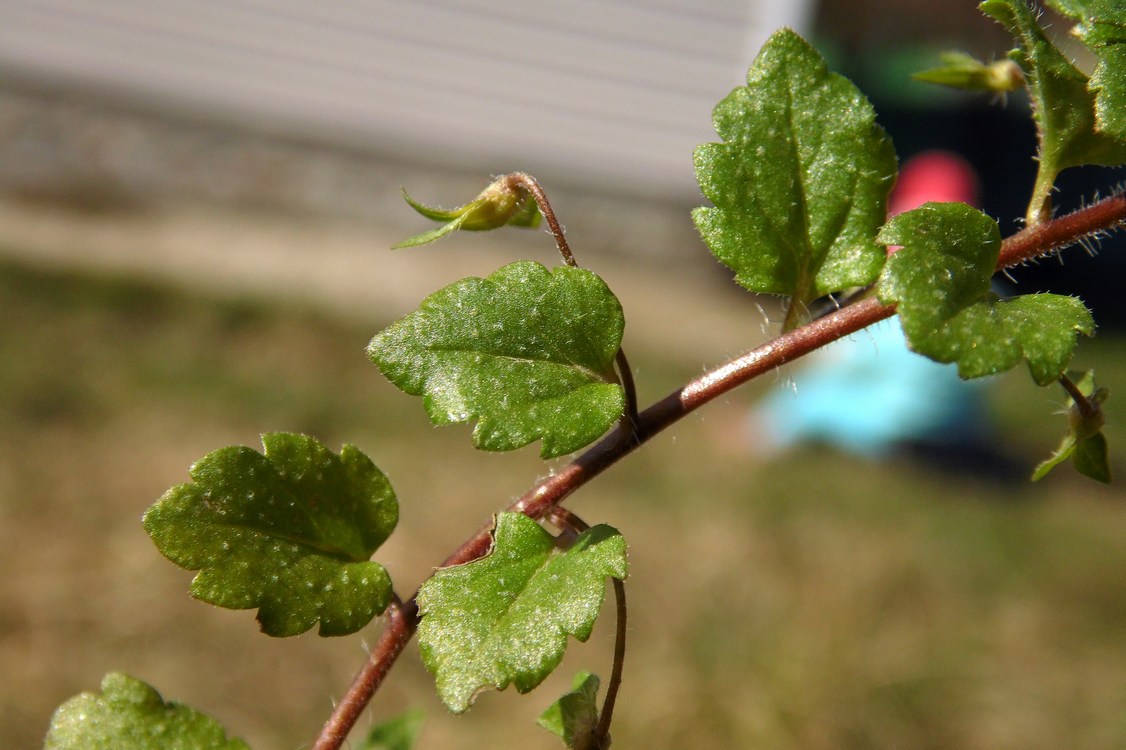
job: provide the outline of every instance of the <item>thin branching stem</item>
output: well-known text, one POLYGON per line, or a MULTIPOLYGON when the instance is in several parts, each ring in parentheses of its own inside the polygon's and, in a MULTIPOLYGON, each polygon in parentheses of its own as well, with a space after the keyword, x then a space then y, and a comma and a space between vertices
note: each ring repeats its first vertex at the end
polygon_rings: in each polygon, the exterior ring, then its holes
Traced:
POLYGON ((1072 380, 1065 374, 1060 376, 1058 383, 1073 401, 1080 415, 1087 420, 1093 419, 1098 414, 1097 409, 1072 380))
POLYGON ((615 646, 612 670, 598 724, 595 730, 596 741, 595 746, 599 748, 609 747, 609 732, 617 697, 622 681, 624 665, 627 628, 627 608, 624 581, 612 577, 611 582, 615 593, 616 609, 616 623, 615 646))
MULTIPOLYGON (((507 511, 524 513, 532 518, 541 518, 555 505, 667 427, 707 403, 754 378, 895 314, 895 306, 884 306, 875 297, 866 297, 773 339, 703 374, 639 413, 636 428, 632 435, 621 425, 561 470, 537 484, 510 506, 507 511)), ((312 750, 338 750, 350 728, 412 636, 419 622, 415 597, 389 611, 391 620, 312 750)), ((1126 197, 1120 194, 1105 198, 1070 214, 1024 229, 1003 241, 997 270, 1031 261, 1096 234, 1111 230, 1126 222, 1126 197)), ((491 525, 483 528, 448 557, 442 566, 468 563, 488 553, 491 544, 491 525)))
MULTIPOLYGON (((580 267, 567 241, 564 230, 557 218, 544 190, 536 178, 524 172, 515 172, 506 176, 513 186, 526 190, 533 197, 541 214, 546 220, 559 252, 565 264, 573 268, 580 267)), ((636 427, 638 415, 638 402, 633 375, 627 358, 623 349, 619 348, 615 360, 623 388, 626 396, 627 410, 623 417, 622 425, 630 430, 636 427)))
POLYGON ((632 434, 636 431, 639 420, 639 408, 635 382, 629 362, 623 349, 619 348, 615 360, 626 399, 626 410, 622 418, 622 426, 632 434))
POLYGON ((579 267, 566 239, 565 232, 554 212, 543 188, 533 176, 522 172, 515 172, 506 176, 514 184, 528 191, 534 199, 541 214, 547 223, 550 231, 554 238, 560 254, 567 265, 575 268, 579 267))
POLYGON ((544 515, 543 519, 559 529, 568 547, 584 532, 592 528, 586 522, 563 506, 557 505, 548 510, 544 515))
MULTIPOLYGON (((627 608, 624 581, 611 577, 615 598, 616 610, 615 646, 611 673, 598 723, 594 730, 594 748, 609 748, 609 732, 617 697, 622 681, 624 666, 627 631, 627 608)), ((570 510, 559 505, 554 505, 546 512, 544 518, 569 536, 576 537, 591 527, 570 510)))
POLYGON ((352 685, 336 706, 329 720, 324 726, 311 750, 338 750, 342 745, 390 668, 412 636, 417 626, 417 606, 413 598, 405 605, 396 595, 386 610, 386 625, 374 648, 370 652, 363 668, 354 679, 352 685))

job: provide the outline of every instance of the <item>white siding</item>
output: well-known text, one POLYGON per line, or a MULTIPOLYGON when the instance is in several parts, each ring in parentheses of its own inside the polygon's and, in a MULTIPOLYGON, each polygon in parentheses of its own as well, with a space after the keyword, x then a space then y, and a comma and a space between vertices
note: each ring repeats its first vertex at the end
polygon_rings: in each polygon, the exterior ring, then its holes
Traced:
POLYGON ((500 3, 493 0, 378 1, 374 0, 0 0, 0 74, 90 89, 157 108, 365 146, 376 150, 497 171, 521 169, 578 180, 598 179, 650 194, 681 198, 694 192, 690 152, 695 143, 715 139, 709 124, 711 106, 742 79, 759 43, 780 24, 804 25, 806 3, 794 1, 692 0, 551 0, 500 3))

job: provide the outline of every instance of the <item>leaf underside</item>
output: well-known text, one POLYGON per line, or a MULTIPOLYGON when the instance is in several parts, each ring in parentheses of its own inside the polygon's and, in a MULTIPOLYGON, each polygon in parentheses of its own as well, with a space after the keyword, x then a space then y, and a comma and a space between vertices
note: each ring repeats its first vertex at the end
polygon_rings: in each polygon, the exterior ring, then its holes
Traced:
POLYGON ((602 524, 581 534, 575 544, 565 551, 558 548, 553 537, 531 519, 513 512, 498 515, 492 552, 486 557, 468 564, 439 570, 419 591, 419 645, 425 665, 435 676, 439 695, 452 712, 464 712, 479 692, 488 688, 503 689, 513 683, 522 694, 534 688, 557 666, 563 655, 569 634, 583 642, 589 637, 605 594, 605 578, 611 576, 623 580, 627 573, 626 546, 618 531, 602 524))
POLYGON ((601 279, 589 271, 568 267, 551 270, 526 260, 506 266, 486 278, 465 278, 426 298, 418 310, 393 324, 372 339, 367 351, 372 360, 392 383, 411 395, 423 396, 425 409, 434 425, 477 421, 472 437, 475 447, 493 451, 512 450, 541 439, 541 456, 548 458, 578 450, 609 430, 625 409, 625 396, 613 368, 625 325, 620 304, 601 279))
POLYGON ((387 479, 361 451, 347 444, 338 456, 311 437, 275 432, 263 436, 264 454, 247 447, 229 447, 210 453, 191 467, 192 482, 173 487, 145 513, 144 525, 162 553, 180 567, 199 571, 191 583, 191 595, 204 601, 230 609, 258 608, 258 621, 267 635, 286 636, 303 633, 319 621, 320 635, 341 635, 357 631, 385 609, 393 591, 385 569, 369 558, 394 530, 398 516, 397 500, 387 479))
POLYGON ((937 361, 956 363, 963 379, 1002 373, 1026 359, 1034 381, 1043 386, 1056 380, 1070 361, 1078 334, 1092 335, 1095 323, 1083 303, 1075 298, 1049 294, 1026 295, 1000 300, 988 290, 998 256, 1001 236, 994 220, 961 203, 930 203, 895 217, 880 231, 879 240, 890 246, 904 246, 889 258, 877 291, 883 304, 897 304, 902 327, 912 349, 937 361))
POLYGON ((829 293, 872 282, 878 273, 886 253, 873 239, 885 217, 887 196, 895 179, 896 159, 890 140, 876 123, 873 107, 850 81, 829 71, 821 56, 794 32, 784 29, 771 36, 748 72, 748 85, 733 90, 714 110, 712 123, 724 142, 704 144, 696 149, 694 159, 700 188, 715 207, 695 209, 692 217, 712 253, 735 272, 737 282, 752 291, 792 296, 798 306, 829 293))
POLYGON ((249 750, 248 744, 238 739, 227 739, 223 727, 213 719, 186 706, 173 702, 166 703, 154 689, 140 680, 119 673, 111 673, 105 677, 101 685, 102 694, 83 693, 65 702, 54 712, 44 745, 44 750, 249 750))

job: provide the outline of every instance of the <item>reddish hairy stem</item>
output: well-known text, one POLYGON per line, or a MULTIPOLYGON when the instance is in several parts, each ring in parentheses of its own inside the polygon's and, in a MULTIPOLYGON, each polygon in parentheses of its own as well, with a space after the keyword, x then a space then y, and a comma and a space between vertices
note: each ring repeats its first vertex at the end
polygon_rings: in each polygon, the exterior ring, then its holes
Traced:
POLYGON ((417 625, 417 606, 413 598, 405 604, 396 595, 386 610, 387 623, 363 668, 357 675, 345 695, 335 707, 332 715, 323 728, 312 750, 339 750, 386 674, 412 636, 417 625))
POLYGON ((567 265, 575 268, 579 267, 566 239, 564 231, 553 210, 544 190, 537 180, 530 175, 522 172, 515 172, 507 175, 507 179, 526 190, 531 194, 536 203, 538 208, 548 225, 549 229, 555 240, 560 254, 567 265))
POLYGON ((1126 221, 1126 194, 1115 194, 1069 214, 1026 228, 1003 241, 997 268, 999 270, 1023 263, 1075 243, 1089 236, 1112 230, 1126 221))
MULTIPOLYGON (((506 510, 539 518, 583 485, 673 423, 717 397, 758 376, 895 314, 895 306, 886 306, 870 296, 788 332, 700 376, 641 412, 632 430, 620 426, 564 468, 536 485, 506 510)), ((338 750, 358 717, 417 628, 418 612, 414 595, 405 603, 389 608, 389 622, 358 675, 325 726, 312 750, 338 750)), ((1017 232, 1002 243, 997 270, 1024 263, 1126 222, 1126 196, 1116 194, 1070 214, 1017 232)), ((470 562, 485 555, 490 547, 491 525, 482 529, 447 558, 442 567, 470 562)))

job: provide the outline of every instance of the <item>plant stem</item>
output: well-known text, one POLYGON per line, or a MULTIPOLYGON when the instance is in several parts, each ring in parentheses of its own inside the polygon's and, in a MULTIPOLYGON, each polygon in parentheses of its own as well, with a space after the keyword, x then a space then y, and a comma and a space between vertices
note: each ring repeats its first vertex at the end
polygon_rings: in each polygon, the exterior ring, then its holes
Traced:
POLYGON ((609 732, 617 695, 621 686, 624 664, 627 627, 627 610, 624 581, 612 577, 611 582, 614 588, 616 605, 616 627, 614 656, 612 670, 595 735, 596 739, 595 748, 609 748, 609 732))
MULTIPOLYGON (((558 220, 543 188, 533 176, 522 172, 514 172, 505 177, 512 185, 525 189, 532 195, 541 214, 545 219, 554 238, 559 252, 566 265, 575 268, 580 267, 566 239, 565 232, 558 220)), ((623 349, 619 348, 615 358, 627 402, 627 411, 623 418, 628 421, 628 426, 636 426, 638 414, 638 403, 632 371, 623 349)))
POLYGON ((1060 376, 1058 382, 1068 395, 1073 401, 1079 413, 1084 419, 1089 420, 1095 417, 1097 413, 1097 409, 1092 405, 1090 400, 1082 393, 1077 385, 1065 374, 1060 376))
MULTIPOLYGON (((895 307, 881 305, 876 297, 866 297, 798 328, 793 329, 700 376, 639 413, 633 433, 621 425, 557 473, 544 479, 506 509, 540 519, 562 500, 667 427, 707 403, 758 376, 895 314, 895 307)), ((312 750, 339 750, 349 730, 418 626, 418 611, 414 595, 405 604, 389 607, 389 622, 357 676, 325 726, 312 750)), ((997 269, 1008 268, 1040 257, 1093 235, 1112 230, 1126 221, 1126 196, 1116 194, 1069 214, 1020 231, 1002 242, 997 269)), ((491 545, 491 524, 481 529, 448 557, 441 567, 467 563, 486 555, 491 545)))
MULTIPOLYGON (((609 748, 609 732, 617 696, 622 682, 627 632, 627 608, 624 581, 611 577, 616 603, 616 618, 615 645, 612 669, 598 723, 593 735, 594 740, 593 749, 609 748)), ((546 512, 544 518, 563 532, 576 537, 591 527, 571 511, 559 505, 554 505, 546 512)))
POLYGON ((1025 220, 1026 226, 1031 227, 1037 226, 1050 219, 1052 212, 1052 193, 1057 175, 1059 170, 1048 164, 1044 160, 1040 160, 1033 190, 1027 210, 1025 220))
POLYGON ((1001 248, 997 269, 1008 268, 1046 255, 1094 235, 1106 233, 1122 225, 1126 218, 1126 195, 1119 193, 1100 200, 1066 215, 1026 228, 1004 240, 1001 248))
POLYGON ((311 750, 338 750, 342 745, 390 668, 412 636, 417 627, 418 611, 414 598, 405 604, 395 595, 386 612, 387 624, 364 665, 322 729, 311 750))
POLYGON ((622 418, 622 424, 632 432, 636 431, 639 420, 639 410, 637 392, 631 368, 623 348, 619 348, 615 360, 626 399, 626 410, 622 418))
POLYGON ((528 191, 532 195, 554 238, 560 254, 567 265, 575 268, 579 267, 566 239, 564 230, 556 217, 544 190, 537 180, 531 175, 521 172, 515 172, 506 176, 512 183, 528 191))
POLYGON ((565 537, 566 545, 570 546, 582 533, 590 529, 590 525, 563 506, 557 505, 545 512, 543 519, 556 527, 565 537))

